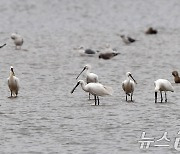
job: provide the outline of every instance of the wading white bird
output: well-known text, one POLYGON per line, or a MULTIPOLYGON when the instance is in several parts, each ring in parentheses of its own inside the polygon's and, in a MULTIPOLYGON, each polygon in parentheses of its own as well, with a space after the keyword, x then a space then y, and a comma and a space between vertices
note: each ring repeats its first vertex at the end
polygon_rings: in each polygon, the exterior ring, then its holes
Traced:
MULTIPOLYGON (((76 79, 78 79, 78 78, 82 73, 83 71, 87 70, 86 73, 86 81, 87 85, 89 83, 97 83, 98 81, 98 75, 97 75, 93 73, 91 73, 91 65, 88 64, 86 65, 85 66, 83 69, 77 77, 76 79)), ((90 92, 89 94, 89 100, 90 98, 90 92)))
POLYGON ((95 101, 95 105, 97 105, 98 103, 98 106, 100 102, 99 100, 99 96, 112 95, 113 91, 114 90, 110 87, 104 86, 102 84, 98 83, 90 83, 86 84, 83 80, 79 80, 76 85, 72 90, 71 93, 73 93, 76 88, 80 83, 82 88, 85 92, 88 92, 92 94, 93 96, 94 94, 95 101))
POLYGON ((24 40, 23 42, 23 38, 18 34, 14 33, 11 34, 11 39, 14 40, 14 43, 16 47, 16 49, 21 49, 21 45, 22 47, 24 40))
POLYGON ((154 82, 155 88, 155 103, 157 103, 157 92, 160 91, 161 97, 161 103, 163 101, 162 92, 163 90, 165 93, 165 102, 167 102, 167 97, 166 92, 169 91, 174 92, 174 88, 173 87, 169 81, 165 79, 159 79, 154 82))
POLYGON ((10 75, 8 79, 7 78, 8 82, 8 85, 11 92, 11 98, 13 95, 16 96, 18 95, 19 87, 19 80, 15 75, 13 68, 13 66, 11 66, 10 69, 10 75))
POLYGON ((133 77, 130 72, 128 72, 126 73, 127 79, 126 80, 122 82, 122 87, 126 95, 126 102, 127 100, 127 96, 131 96, 131 100, 132 102, 132 98, 135 86, 135 82, 137 85, 137 83, 133 77), (131 77, 132 79, 133 80, 130 79, 131 77))

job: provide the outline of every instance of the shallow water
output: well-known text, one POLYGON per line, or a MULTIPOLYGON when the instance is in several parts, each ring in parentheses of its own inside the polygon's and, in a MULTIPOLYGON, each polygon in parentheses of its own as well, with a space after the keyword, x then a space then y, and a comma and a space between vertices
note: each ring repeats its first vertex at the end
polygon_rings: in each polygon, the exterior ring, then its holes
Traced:
MULTIPOLYGON (((179 102, 180 98, 180 85, 174 84, 175 93, 167 93, 168 103, 154 103, 154 81, 160 78, 164 78, 173 83, 172 71, 176 70, 180 71, 179 63, 180 53, 180 22, 179 17, 180 4, 178 0, 165 1, 161 0, 157 1, 129 0, 124 1, 120 0, 102 0, 98 1, 94 0, 75 1, 57 0, 52 1, 42 0, 36 1, 2 0, 0 7, 0 34, 1 44, 8 43, 5 47, 0 49, 0 119, 1 123, 0 130, 0 153, 22 154, 27 153, 85 153, 89 154, 94 153, 158 153, 162 154, 169 153, 179 153, 174 147, 175 138, 178 137, 177 133, 180 129, 179 118, 180 106, 179 102), (100 106, 94 106, 94 100, 88 101, 88 95, 79 86, 72 95, 70 92, 76 83, 76 77, 86 63, 92 64, 92 71, 98 75, 101 83, 110 86, 114 89, 114 95, 100 98, 100 106), (97 55, 91 57, 81 56, 73 48, 79 47, 80 45, 97 50, 102 48, 107 43, 117 49, 121 54, 111 60, 99 60, 97 55), (170 138, 169 147, 156 147, 152 146, 147 149, 140 149, 141 132, 146 132, 146 137, 158 139, 162 137, 164 132, 168 132, 168 138, 170 138), (121 84, 126 77, 126 71, 130 71, 138 83, 134 93, 134 102, 126 102, 124 92, 122 91, 121 84), (10 99, 6 80, 9 74, 9 67, 13 64, 16 75, 20 80, 21 89, 17 98, 10 99), (21 50, 16 50, 10 36, 11 32, 18 32, 24 37, 24 44, 21 50), (136 43, 128 46, 123 43, 117 34, 128 34, 138 40, 136 43), (143 32, 150 26, 157 28, 159 32, 158 35, 146 36, 143 32)), ((81 76, 82 80, 86 76, 81 76)))

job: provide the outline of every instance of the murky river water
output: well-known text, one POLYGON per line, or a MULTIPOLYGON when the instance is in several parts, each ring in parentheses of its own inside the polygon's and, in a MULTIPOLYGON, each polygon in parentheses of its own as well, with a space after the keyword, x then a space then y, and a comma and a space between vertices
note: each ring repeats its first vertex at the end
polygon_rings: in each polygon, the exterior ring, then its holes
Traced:
MULTIPOLYGON (((0 154, 9 154, 66 153, 90 154, 97 153, 99 154, 120 153, 134 154, 137 153, 157 153, 162 154, 179 152, 174 147, 175 139, 180 137, 177 133, 180 129, 180 85, 174 83, 171 73, 174 70, 180 71, 179 58, 180 60, 180 4, 179 0, 146 0, 137 0, 136 2, 132 0, 114 0, 110 1, 106 0, 76 0, 72 1, 68 0, 56 0, 52 1, 42 0, 35 1, 13 0, 2 0, 0 6, 0 44, 7 43, 5 47, 0 49, 0 154), (92 106, 94 100, 88 101, 88 95, 79 86, 72 95, 70 92, 76 83, 76 77, 86 63, 92 64, 92 71, 98 75, 101 83, 110 86, 114 89, 114 96, 100 97, 100 106, 92 106), (79 55, 77 51, 72 49, 81 45, 97 50, 101 48, 107 43, 117 49, 121 54, 111 60, 99 60, 97 55, 90 57, 83 57, 79 55), (168 92, 168 103, 154 103, 154 81, 160 78, 164 78, 169 80, 174 85, 175 93, 168 92), (134 93, 134 102, 126 102, 124 93, 121 87, 122 81, 126 79, 125 75, 127 71, 131 72, 138 83, 134 93), (21 88, 18 97, 13 99, 7 98, 10 94, 7 84, 7 79, 9 75, 9 69, 12 64, 16 75, 20 80, 20 84, 21 88), (16 50, 10 36, 12 32, 17 32, 23 36, 24 40, 24 44, 21 50, 16 50), (147 132, 145 137, 154 138, 155 142, 147 149, 140 149, 140 143, 142 132, 147 132), (130 35, 139 41, 129 46, 123 43, 118 34, 130 35), (167 132, 169 141, 164 140, 170 147, 155 147, 154 144, 160 144, 157 140, 162 137, 165 132, 167 132), (158 35, 147 36, 143 32, 150 26, 157 28, 159 32, 158 35)), ((86 78, 83 75, 81 79, 86 78)))

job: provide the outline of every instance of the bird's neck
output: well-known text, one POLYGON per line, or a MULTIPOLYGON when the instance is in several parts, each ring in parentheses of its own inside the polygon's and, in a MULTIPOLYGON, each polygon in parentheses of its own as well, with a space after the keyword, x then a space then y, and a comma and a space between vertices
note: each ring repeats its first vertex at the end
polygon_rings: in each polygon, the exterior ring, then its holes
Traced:
POLYGON ((82 82, 81 85, 82 89, 87 92, 88 92, 88 90, 86 86, 85 82, 82 82))
POLYGON ((11 70, 10 73, 10 78, 14 78, 12 77, 15 76, 13 72, 11 70))

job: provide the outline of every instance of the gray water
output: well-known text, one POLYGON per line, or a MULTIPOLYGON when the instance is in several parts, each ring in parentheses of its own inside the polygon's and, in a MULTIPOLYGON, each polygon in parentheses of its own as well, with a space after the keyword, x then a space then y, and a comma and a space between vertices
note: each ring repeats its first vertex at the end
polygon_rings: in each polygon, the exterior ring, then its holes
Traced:
MULTIPOLYGON (((73 0, 55 0, 51 1, 45 0, 32 1, 18 0, 1 0, 0 9, 0 44, 7 43, 5 47, 0 49, 0 154, 24 154, 59 153, 96 154, 123 153, 131 154, 145 153, 149 154, 154 153, 162 154, 179 152, 174 147, 175 138, 180 136, 177 134, 180 129, 180 85, 174 83, 171 73, 174 70, 180 71, 179 63, 180 53, 180 0, 135 0, 73 0), (88 95, 79 86, 74 93, 70 95, 70 92, 76 83, 76 77, 83 67, 87 63, 92 65, 92 71, 97 74, 101 83, 110 86, 114 89, 114 96, 100 97, 100 106, 94 106, 94 100, 88 100, 88 95), (73 49, 82 45, 87 48, 100 49, 107 43, 117 49, 121 54, 110 60, 99 60, 97 55, 91 57, 81 56, 73 49), (175 93, 167 92, 168 103, 154 103, 154 81, 160 78, 164 78, 169 80, 174 85, 175 93), (125 73, 130 71, 138 83, 134 93, 134 102, 126 102, 124 93, 121 87, 122 81, 126 79, 125 73), (163 136, 164 132, 168 132, 169 147, 154 147, 152 143, 148 149, 140 149, 141 132, 146 132, 146 137, 152 138, 156 141, 163 136), (16 75, 20 80, 20 90, 18 98, 9 99, 10 93, 7 84, 7 79, 9 75, 9 69, 12 64, 16 75), (17 32, 22 35, 24 39, 24 43, 21 50, 15 50, 13 42, 10 38, 11 32, 17 32), (123 43, 118 34, 130 35, 138 40, 136 43, 128 46, 123 43), (147 36, 143 32, 150 26, 158 29, 158 35, 147 36)), ((84 74, 80 79, 86 79, 84 74)))

